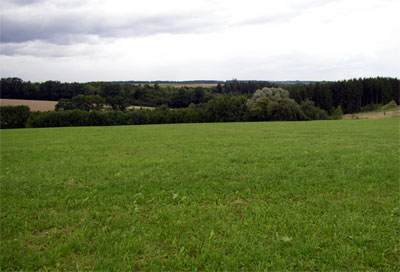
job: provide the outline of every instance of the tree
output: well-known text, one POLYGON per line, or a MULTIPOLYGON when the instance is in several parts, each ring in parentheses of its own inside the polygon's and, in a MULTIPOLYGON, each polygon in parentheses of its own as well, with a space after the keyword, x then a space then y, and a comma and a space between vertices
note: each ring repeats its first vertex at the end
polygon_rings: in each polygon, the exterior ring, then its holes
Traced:
POLYGON ((216 93, 222 93, 223 92, 222 89, 221 85, 222 84, 218 83, 216 89, 216 93))
MULTIPOLYGON (((125 94, 121 84, 115 83, 107 83, 103 85, 102 84, 100 91, 100 95, 106 99, 107 104, 111 106, 113 110, 120 110, 124 111, 129 105, 129 100, 125 94)), ((152 89, 151 87, 148 88, 152 89)))
POLYGON ((220 96, 208 102, 206 111, 209 116, 209 121, 214 122, 229 122, 244 121, 248 112, 248 108, 246 104, 247 99, 243 96, 220 96))
POLYGON ((1 97, 4 98, 12 98, 19 99, 24 98, 23 95, 23 80, 19 78, 15 77, 11 78, 2 78, 1 81, 1 97))
POLYGON ((98 95, 78 95, 70 99, 60 99, 58 103, 56 104, 55 109, 56 111, 63 110, 69 110, 78 109, 86 111, 96 110, 100 110, 103 109, 104 105, 106 104, 106 100, 102 97, 98 95))
POLYGON ((189 92, 184 88, 181 88, 172 96, 170 106, 174 108, 180 108, 187 107, 191 102, 191 100, 189 92))
POLYGON ((46 100, 57 100, 59 99, 59 95, 62 91, 61 86, 61 82, 57 81, 47 81, 41 84, 39 89, 40 91, 40 98, 46 100))
POLYGON ((89 99, 90 103, 90 110, 102 110, 106 104, 106 100, 102 97, 99 95, 87 95, 89 96, 85 96, 89 99))
POLYGON ((271 100, 267 97, 263 97, 265 98, 258 99, 251 109, 250 110, 250 116, 251 120, 256 121, 267 121, 269 120, 268 111, 268 106, 271 102, 271 100))
POLYGON ((55 106, 55 110, 57 111, 64 110, 71 110, 75 108, 75 106, 72 102, 71 99, 67 99, 61 98, 55 106))
POLYGON ((201 87, 196 87, 193 92, 193 100, 194 104, 204 103, 205 101, 205 92, 203 88, 201 87))

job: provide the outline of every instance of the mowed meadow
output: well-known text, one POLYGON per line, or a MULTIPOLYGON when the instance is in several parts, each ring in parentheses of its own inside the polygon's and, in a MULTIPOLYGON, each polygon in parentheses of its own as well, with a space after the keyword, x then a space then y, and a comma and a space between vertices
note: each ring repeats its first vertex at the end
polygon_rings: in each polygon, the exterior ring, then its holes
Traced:
POLYGON ((219 123, 102 127, 85 127, 1 130, 1 266, 2 270, 182 270, 370 270, 391 271, 398 270, 400 261, 399 190, 399 117, 375 120, 357 120, 290 122, 219 123))

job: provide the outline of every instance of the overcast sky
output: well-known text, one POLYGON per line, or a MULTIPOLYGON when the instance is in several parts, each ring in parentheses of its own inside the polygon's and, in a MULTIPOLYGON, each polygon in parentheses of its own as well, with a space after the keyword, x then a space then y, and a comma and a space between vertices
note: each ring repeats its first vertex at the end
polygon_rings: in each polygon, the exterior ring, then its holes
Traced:
POLYGON ((58 80, 62 81, 139 80, 245 79, 268 80, 337 80, 357 77, 400 76, 400 0, 243 0, 239 1, 225 0, 109 0, 1 0, 1 44, 0 59, 1 77, 15 76, 30 81, 58 80))

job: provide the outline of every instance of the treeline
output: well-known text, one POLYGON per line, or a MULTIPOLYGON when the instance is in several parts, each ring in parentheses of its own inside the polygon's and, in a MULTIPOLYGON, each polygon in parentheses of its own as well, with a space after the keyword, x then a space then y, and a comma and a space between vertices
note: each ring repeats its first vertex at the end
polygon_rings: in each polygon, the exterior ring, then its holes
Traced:
POLYGON ((112 81, 118 83, 123 83, 142 84, 181 84, 179 85, 186 84, 213 84, 224 83, 223 81, 211 80, 196 80, 176 81, 163 80, 149 81, 138 81, 132 80, 134 81, 112 81))
POLYGON ((398 104, 400 99, 400 81, 396 78, 385 78, 380 77, 376 78, 370 78, 346 80, 334 82, 320 82, 313 84, 302 84, 285 86, 289 91, 290 97, 299 103, 305 100, 309 100, 314 101, 315 105, 322 109, 328 111, 339 106, 340 105, 345 113, 353 113, 360 112, 362 108, 368 105, 381 104, 386 104, 393 100, 398 104))
POLYGON ((229 94, 238 95, 251 95, 258 90, 266 87, 269 88, 274 87, 278 87, 278 85, 277 84, 266 81, 241 81, 234 79, 235 80, 226 81, 226 83, 222 85, 218 84, 215 91, 217 93, 229 94))
MULTIPOLYGON (((248 81, 244 82, 236 80, 228 81, 224 84, 218 83, 217 87, 183 87, 177 88, 170 86, 160 86, 157 82, 153 84, 133 84, 129 82, 120 83, 112 82, 67 83, 62 83, 58 81, 48 81, 41 83, 26 82, 19 78, 1 78, 1 98, 16 99, 61 101, 62 105, 73 105, 75 101, 71 100, 89 100, 99 96, 105 99, 104 103, 110 106, 115 110, 124 110, 130 106, 145 106, 154 107, 162 105, 166 105, 171 108, 182 108, 187 107, 191 104, 197 104, 204 103, 214 98, 220 94, 243 95, 251 95, 258 89, 265 87, 276 87, 276 85, 265 81, 248 81)), ((77 109, 83 109, 78 106, 77 109)))
MULTIPOLYGON (((374 78, 355 79, 332 82, 313 82, 306 84, 301 83, 297 84, 273 83, 262 81, 243 81, 235 80, 227 81, 223 84, 219 83, 214 87, 183 87, 177 88, 169 86, 161 86, 157 83, 153 85, 107 82, 71 83, 62 83, 58 81, 49 81, 38 83, 25 82, 18 78, 1 78, 1 98, 62 101, 60 108, 66 108, 71 109, 70 105, 78 104, 74 100, 91 100, 95 98, 102 104, 110 106, 114 110, 124 110, 130 106, 148 106, 153 107, 165 105, 171 108, 185 108, 192 104, 203 104, 221 95, 242 96, 249 98, 257 91, 264 88, 281 87, 289 90, 289 98, 293 99, 299 104, 308 100, 313 101, 316 106, 330 113, 340 105, 345 113, 357 113, 366 105, 385 104, 393 100, 398 104, 400 99, 400 81, 396 78, 385 78, 379 77, 374 78)), ((80 106, 75 109, 82 109, 80 106)))
MULTIPOLYGON (((343 112, 340 105, 336 108, 326 111, 316 106, 313 101, 307 100, 298 103, 289 97, 289 91, 281 88, 263 88, 255 92, 251 97, 230 95, 220 95, 205 103, 191 104, 187 108, 171 109, 165 105, 150 109, 129 109, 125 111, 93 108, 75 109, 61 109, 57 111, 37 112, 29 112, 29 108, 25 106, 11 107, 13 106, 0 107, 1 128, 35 127, 98 126, 134 125, 155 124, 183 123, 224 122, 265 121, 299 121, 318 120, 341 119, 343 112)), ((397 107, 396 101, 392 101, 382 108, 387 110, 397 107)), ((363 110, 375 109, 377 107, 368 105, 363 110)), ((98 102, 99 97, 93 97, 94 101, 98 102)))
MULTIPOLYGON (((94 109, 90 110, 76 109, 42 112, 31 112, 24 125, 19 127, 53 127, 76 126, 101 126, 124 125, 155 124, 180 123, 225 122, 258 121, 296 121, 326 119, 336 119, 340 118, 342 114, 339 109, 330 115, 326 111, 314 106, 313 101, 304 101, 300 104, 289 98, 287 90, 272 88, 264 88, 255 93, 250 100, 245 96, 221 95, 205 103, 195 104, 190 104, 187 108, 171 109, 164 105, 153 109, 131 109, 123 111, 119 110, 98 110, 94 109)), ((7 126, 13 122, 5 120, 15 118, 10 115, 3 115, 2 109, 2 128, 10 128, 16 126, 7 126)))
POLYGON ((99 96, 105 99, 106 103, 114 109, 123 110, 132 105, 154 107, 162 105, 166 105, 172 108, 177 108, 186 107, 192 103, 196 104, 206 102, 213 98, 215 92, 215 88, 192 87, 186 87, 176 88, 169 86, 162 87, 158 84, 151 85, 105 82, 73 83, 62 83, 58 81, 48 81, 41 83, 26 82, 18 78, 1 78, 1 98, 14 99, 43 100, 58 101, 61 99, 72 99, 78 95, 91 96, 99 96))
POLYGON ((99 96, 105 99, 105 103, 116 110, 124 110, 130 106, 145 106, 154 107, 162 105, 166 105, 171 108, 183 108, 193 104, 205 103, 220 94, 243 95, 251 95, 258 89, 265 87, 273 87, 277 85, 263 81, 248 81, 244 82, 236 80, 229 81, 224 84, 219 83, 214 87, 183 87, 161 86, 157 83, 151 85, 146 83, 142 84, 107 82, 67 83, 62 83, 58 81, 48 81, 41 83, 34 83, 17 78, 1 78, 1 98, 14 99, 43 100, 58 101, 64 98, 64 105, 68 99, 72 99, 78 95, 91 97, 95 96, 99 96))

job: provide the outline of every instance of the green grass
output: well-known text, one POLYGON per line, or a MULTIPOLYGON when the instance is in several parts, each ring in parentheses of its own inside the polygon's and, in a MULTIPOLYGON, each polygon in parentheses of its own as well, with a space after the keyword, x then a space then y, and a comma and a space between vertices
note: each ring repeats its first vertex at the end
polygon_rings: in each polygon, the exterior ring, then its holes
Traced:
POLYGON ((400 253, 399 200, 399 118, 372 120, 193 124, 5 130, 1 130, 1 270, 8 270, 228 270, 232 271, 247 270, 399 270, 400 253))

